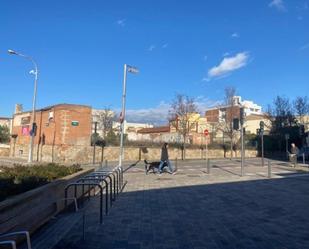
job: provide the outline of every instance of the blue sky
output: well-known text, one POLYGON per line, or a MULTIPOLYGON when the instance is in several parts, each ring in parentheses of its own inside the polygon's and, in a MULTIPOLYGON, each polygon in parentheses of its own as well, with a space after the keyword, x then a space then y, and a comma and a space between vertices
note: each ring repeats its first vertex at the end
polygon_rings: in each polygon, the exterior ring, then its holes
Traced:
POLYGON ((59 103, 70 103, 91 105, 95 108, 108 107, 118 110, 121 106, 121 98, 124 63, 139 67, 139 75, 128 75, 127 88, 127 106, 130 117, 136 116, 136 121, 150 121, 149 116, 153 118, 162 118, 175 94, 180 93, 197 98, 198 104, 202 109, 223 98, 224 88, 228 86, 234 86, 242 97, 264 106, 270 103, 276 95, 284 95, 292 99, 298 96, 309 95, 309 0, 211 0, 178 1, 174 0, 136 1, 83 1, 79 0, 69 1, 11 1, 1 0, 0 5, 0 116, 11 116, 15 103, 22 103, 25 109, 30 109, 33 91, 33 75, 28 74, 32 68, 31 64, 23 58, 6 54, 7 49, 12 49, 32 56, 39 64, 39 82, 37 106, 42 107, 59 103))

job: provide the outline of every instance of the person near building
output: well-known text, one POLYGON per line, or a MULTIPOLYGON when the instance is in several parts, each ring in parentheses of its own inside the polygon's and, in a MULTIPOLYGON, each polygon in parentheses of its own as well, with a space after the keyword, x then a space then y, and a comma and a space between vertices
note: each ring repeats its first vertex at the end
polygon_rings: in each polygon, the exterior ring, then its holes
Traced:
POLYGON ((296 166, 297 162, 297 158, 299 151, 298 147, 294 144, 296 143, 291 143, 291 148, 290 157, 290 161, 293 163, 294 167, 296 166))
POLYGON ((175 173, 173 172, 173 168, 169 160, 168 149, 168 143, 164 143, 161 150, 161 155, 160 164, 158 169, 158 173, 161 174, 162 172, 163 167, 165 163, 167 164, 168 168, 168 172, 171 174, 175 173))

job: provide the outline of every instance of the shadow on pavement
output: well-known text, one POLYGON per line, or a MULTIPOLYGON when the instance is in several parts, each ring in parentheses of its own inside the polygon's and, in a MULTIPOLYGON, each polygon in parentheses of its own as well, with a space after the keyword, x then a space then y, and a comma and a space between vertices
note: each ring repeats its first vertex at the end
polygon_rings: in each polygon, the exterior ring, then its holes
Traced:
POLYGON ((309 248, 309 217, 308 213, 309 201, 309 177, 272 179, 189 186, 175 186, 176 184, 193 185, 196 178, 168 177, 169 181, 162 181, 157 178, 146 178, 141 172, 128 179, 127 192, 123 193, 120 198, 104 221, 103 225, 98 225, 94 206, 85 223, 85 241, 82 240, 82 226, 81 222, 65 236, 55 248, 60 249, 80 248, 87 249, 101 248, 116 249, 124 248, 131 249, 216 249, 227 248, 242 249, 300 249, 309 248), (145 184, 149 185, 151 189, 146 189, 145 184))

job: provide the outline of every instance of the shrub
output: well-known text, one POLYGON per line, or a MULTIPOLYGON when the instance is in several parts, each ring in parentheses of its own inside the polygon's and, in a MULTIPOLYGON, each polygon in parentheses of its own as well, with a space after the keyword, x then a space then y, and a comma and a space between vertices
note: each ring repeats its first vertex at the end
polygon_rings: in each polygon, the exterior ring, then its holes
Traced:
POLYGON ((77 172, 81 170, 80 165, 64 166, 52 163, 48 163, 50 164, 44 165, 24 166, 20 165, 16 165, 13 167, 0 167, 0 202, 10 196, 16 195, 30 190, 38 187, 48 183, 54 180, 77 172))

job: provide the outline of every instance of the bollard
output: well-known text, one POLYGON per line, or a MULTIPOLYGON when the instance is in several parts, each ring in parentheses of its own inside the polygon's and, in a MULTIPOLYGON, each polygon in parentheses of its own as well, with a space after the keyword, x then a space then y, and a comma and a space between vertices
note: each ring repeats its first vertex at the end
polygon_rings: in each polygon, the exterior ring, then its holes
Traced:
POLYGON ((268 161, 268 178, 271 178, 271 163, 272 162, 268 161))
POLYGON ((210 159, 207 159, 207 174, 210 174, 210 159))
POLYGON ((175 171, 179 170, 178 169, 178 160, 176 156, 175 163, 175 171))
POLYGON ((106 158, 105 162, 105 166, 107 169, 108 165, 108 160, 106 158))
POLYGON ((305 164, 305 153, 303 153, 303 164, 305 164))

